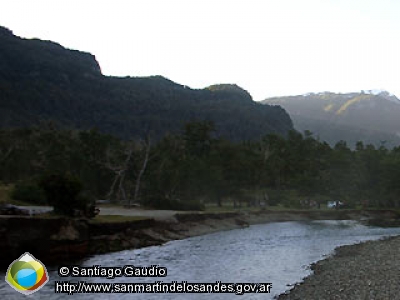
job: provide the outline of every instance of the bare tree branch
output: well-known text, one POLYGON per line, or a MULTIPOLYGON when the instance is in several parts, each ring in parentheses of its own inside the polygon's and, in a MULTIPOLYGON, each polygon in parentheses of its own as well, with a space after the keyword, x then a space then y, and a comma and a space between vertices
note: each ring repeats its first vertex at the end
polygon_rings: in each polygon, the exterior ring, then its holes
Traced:
POLYGON ((110 157, 111 155, 109 150, 108 148, 106 157, 107 155, 105 166, 110 170, 114 172, 115 174, 114 180, 110 188, 110 190, 106 197, 109 200, 114 192, 117 183, 119 180, 118 191, 122 196, 124 198, 121 200, 126 200, 126 194, 125 189, 123 184, 125 178, 125 174, 128 168, 129 163, 132 157, 133 151, 133 144, 129 146, 127 156, 123 164, 119 166, 112 166, 110 161, 110 157))
POLYGON ((2 162, 6 160, 7 160, 7 159, 11 154, 13 152, 14 148, 13 146, 10 146, 6 152, 4 154, 2 153, 3 151, 0 152, 0 162, 2 162))
MULTIPOLYGON (((142 167, 140 170, 138 175, 136 181, 134 196, 134 203, 136 203, 138 202, 139 192, 140 187, 141 179, 146 169, 148 161, 149 161, 149 156, 151 145, 150 138, 148 135, 145 142, 146 145, 145 156, 142 167)), ((131 204, 129 199, 129 205, 131 204)))

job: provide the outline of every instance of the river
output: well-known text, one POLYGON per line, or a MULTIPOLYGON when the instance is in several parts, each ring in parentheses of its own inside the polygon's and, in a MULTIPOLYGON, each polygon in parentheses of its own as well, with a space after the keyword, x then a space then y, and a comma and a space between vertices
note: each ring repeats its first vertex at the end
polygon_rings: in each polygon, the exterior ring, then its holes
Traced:
MULTIPOLYGON (((81 262, 79 266, 92 266, 96 265, 122 267, 126 265, 143 266, 156 265, 167 268, 167 276, 162 278, 137 278, 121 277, 113 279, 99 278, 60 278, 55 267, 48 267, 50 282, 36 293, 27 297, 19 294, 9 287, 3 279, 0 283, 0 293, 1 299, 71 299, 76 297, 80 299, 221 299, 273 299, 274 295, 282 293, 292 285, 311 273, 309 265, 333 253, 334 248, 343 245, 352 244, 367 240, 374 240, 387 236, 400 234, 400 228, 384 228, 363 226, 355 221, 310 221, 308 222, 282 222, 251 226, 247 228, 215 233, 166 243, 165 245, 95 256, 81 262), (109 294, 81 294, 72 296, 54 293, 55 281, 61 280, 115 283, 137 283, 161 281, 165 283, 175 281, 180 282, 184 281, 196 283, 214 283, 218 281, 225 283, 272 283, 271 294, 250 294, 238 295, 225 293, 217 294, 126 294, 113 295, 109 294)), ((6 274, 0 273, 3 278, 6 274)))

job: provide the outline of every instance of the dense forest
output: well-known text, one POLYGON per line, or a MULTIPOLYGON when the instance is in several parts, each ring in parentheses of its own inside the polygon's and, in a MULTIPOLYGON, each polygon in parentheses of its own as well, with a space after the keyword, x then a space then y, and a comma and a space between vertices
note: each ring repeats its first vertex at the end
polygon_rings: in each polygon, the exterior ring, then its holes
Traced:
POLYGON ((333 147, 314 138, 311 132, 300 133, 292 130, 286 138, 278 135, 268 134, 258 141, 234 142, 219 138, 213 122, 188 122, 182 130, 183 134, 169 135, 156 142, 150 135, 141 140, 131 141, 122 140, 95 130, 59 130, 51 122, 27 129, 1 130, 0 135, 0 180, 4 183, 15 183, 18 190, 28 190, 30 201, 43 202, 38 184, 43 176, 50 174, 71 174, 82 181, 86 193, 97 199, 110 199, 115 202, 131 198, 131 204, 136 203, 151 207, 181 209, 201 209, 205 203, 223 205, 229 201, 237 206, 246 205, 280 205, 288 207, 307 208, 324 204, 330 200, 343 202, 348 207, 399 207, 400 192, 398 181, 400 174, 400 147, 389 150, 383 147, 378 148, 358 142, 352 151, 342 140, 333 147))
POLYGON ((225 84, 214 85, 203 89, 193 89, 176 83, 161 76, 141 77, 110 77, 102 75, 99 65, 93 55, 75 50, 69 50, 54 42, 19 38, 6 28, 0 27, 0 128, 30 127, 50 120, 65 128, 88 129, 96 127, 99 131, 117 136, 124 139, 140 138, 150 133, 154 139, 159 139, 169 133, 179 133, 184 124, 191 121, 208 120, 214 123, 221 137, 236 141, 252 139, 256 140, 266 133, 275 133, 284 135, 293 128, 292 122, 285 110, 277 106, 263 105, 254 101, 248 92, 235 85, 225 84))

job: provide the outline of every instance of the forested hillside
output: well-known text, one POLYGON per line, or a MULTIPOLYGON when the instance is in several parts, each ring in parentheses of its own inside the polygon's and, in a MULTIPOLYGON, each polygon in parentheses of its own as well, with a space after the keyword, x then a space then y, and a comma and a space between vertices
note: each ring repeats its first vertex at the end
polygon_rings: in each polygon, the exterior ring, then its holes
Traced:
POLYGON ((287 110, 292 118, 295 128, 300 131, 309 130, 311 131, 322 140, 329 142, 332 146, 340 140, 346 141, 353 149, 358 140, 368 144, 373 144, 378 147, 381 145, 390 148, 400 145, 400 100, 395 96, 386 91, 363 91, 360 93, 336 94, 327 92, 323 93, 284 97, 280 97, 267 99, 262 102, 271 105, 279 105, 287 110))
POLYGON ((43 121, 51 120, 62 127, 86 129, 93 128, 125 139, 142 138, 148 134, 157 140, 167 133, 178 133, 187 121, 209 120, 214 122, 217 135, 235 141, 257 139, 267 133, 276 133, 284 135, 293 127, 289 115, 280 107, 267 106, 254 102, 246 91, 234 85, 217 85, 197 90, 173 82, 160 76, 141 78, 127 77, 123 78, 102 76, 99 65, 92 54, 66 49, 54 42, 19 38, 6 28, 0 27, 0 127, 5 128, 36 125, 43 121))

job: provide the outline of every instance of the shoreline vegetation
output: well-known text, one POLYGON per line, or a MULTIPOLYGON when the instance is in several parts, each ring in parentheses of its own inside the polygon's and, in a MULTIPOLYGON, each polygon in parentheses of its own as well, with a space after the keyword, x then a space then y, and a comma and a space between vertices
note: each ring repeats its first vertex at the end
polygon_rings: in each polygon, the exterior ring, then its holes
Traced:
POLYGON ((256 141, 231 142, 218 137, 219 133, 212 122, 193 122, 184 125, 181 134, 169 135, 160 140, 152 139, 150 135, 141 140, 126 141, 102 133, 96 130, 68 130, 55 128, 50 124, 32 128, 0 130, 0 186, 13 186, 8 192, 13 200, 36 205, 55 205, 54 200, 61 206, 59 211, 77 209, 82 203, 101 199, 116 204, 185 211, 206 210, 209 203, 221 207, 227 202, 233 202, 236 209, 245 206, 258 208, 263 207, 278 207, 311 209, 335 202, 349 209, 398 208, 400 191, 396 180, 400 166, 400 147, 391 149, 358 143, 354 151, 343 141, 332 147, 314 137, 311 132, 300 133, 295 131, 288 132, 286 136, 267 134, 256 141))

